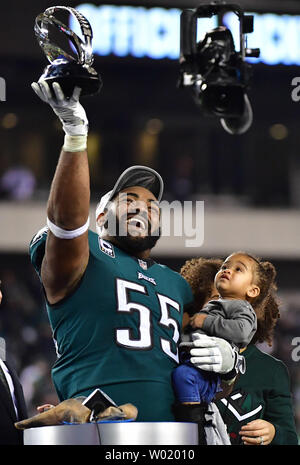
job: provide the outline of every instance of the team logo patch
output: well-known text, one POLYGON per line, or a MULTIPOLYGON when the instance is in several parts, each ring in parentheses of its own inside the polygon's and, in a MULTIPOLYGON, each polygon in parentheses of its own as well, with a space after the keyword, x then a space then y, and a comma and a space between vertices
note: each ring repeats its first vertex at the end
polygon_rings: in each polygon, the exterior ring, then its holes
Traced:
POLYGON ((155 279, 147 276, 140 272, 137 272, 138 278, 138 279, 142 279, 147 281, 155 285, 156 285, 156 283, 155 279))
POLYGON ((138 262, 141 268, 145 270, 147 270, 148 266, 147 267, 147 262, 144 261, 140 259, 138 259, 138 262))
POLYGON ((101 251, 112 258, 115 258, 115 254, 113 245, 106 241, 100 238, 99 239, 99 247, 101 251))

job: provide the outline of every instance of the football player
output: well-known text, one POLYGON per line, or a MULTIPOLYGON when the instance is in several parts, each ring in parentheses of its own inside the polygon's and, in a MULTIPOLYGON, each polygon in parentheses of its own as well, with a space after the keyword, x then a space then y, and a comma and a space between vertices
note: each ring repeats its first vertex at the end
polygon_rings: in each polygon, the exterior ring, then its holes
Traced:
MULTIPOLYGON (((79 396, 87 396, 96 388, 100 388, 118 404, 132 403, 138 410, 137 421, 174 421, 173 409, 174 397, 171 381, 171 372, 178 363, 178 345, 184 309, 192 302, 193 296, 189 285, 179 274, 153 260, 149 254, 160 236, 160 212, 159 203, 163 194, 163 181, 157 172, 145 166, 134 166, 129 168, 119 177, 112 190, 102 197, 96 211, 97 234, 89 230, 90 184, 87 149, 88 121, 85 111, 79 101, 80 89, 76 87, 71 98, 65 97, 58 83, 54 83, 52 91, 45 80, 31 85, 39 97, 50 105, 62 123, 65 134, 64 142, 50 191, 47 209, 47 226, 34 237, 30 245, 31 260, 41 280, 45 294, 47 310, 57 350, 57 358, 52 371, 53 379, 60 401, 79 396)), ((225 374, 234 368, 235 356, 230 345, 225 341, 205 337, 205 343, 198 340, 193 349, 193 361, 200 367, 225 374)))

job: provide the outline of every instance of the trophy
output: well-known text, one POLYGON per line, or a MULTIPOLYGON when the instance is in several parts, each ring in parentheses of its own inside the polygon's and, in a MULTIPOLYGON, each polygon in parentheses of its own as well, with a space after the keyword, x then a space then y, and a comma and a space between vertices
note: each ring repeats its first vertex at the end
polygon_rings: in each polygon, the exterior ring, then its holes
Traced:
POLYGON ((50 63, 44 70, 41 78, 45 80, 52 90, 52 82, 58 82, 67 98, 72 96, 75 86, 82 88, 81 95, 93 95, 99 92, 102 87, 102 82, 101 78, 92 66, 94 60, 92 50, 92 29, 90 24, 86 18, 74 8, 65 6, 55 6, 47 9, 36 17, 34 31, 39 44, 43 50, 50 63), (77 59, 58 46, 54 41, 49 39, 49 28, 54 26, 60 33, 64 34, 73 46, 77 55, 77 59), (56 14, 63 11, 67 12, 74 16, 79 24, 84 41, 79 37, 73 31, 54 16, 56 14))

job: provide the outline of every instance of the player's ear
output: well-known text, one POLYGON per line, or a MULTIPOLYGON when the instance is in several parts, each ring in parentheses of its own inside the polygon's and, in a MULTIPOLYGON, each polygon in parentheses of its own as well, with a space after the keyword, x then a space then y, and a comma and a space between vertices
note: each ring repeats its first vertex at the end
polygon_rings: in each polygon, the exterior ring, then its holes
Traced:
POLYGON ((96 221, 98 226, 101 228, 102 228, 105 223, 107 214, 107 209, 103 212, 101 212, 98 216, 96 221))
POLYGON ((260 289, 256 284, 255 286, 254 284, 250 286, 247 291, 247 296, 253 299, 254 298, 256 298, 260 293, 260 289))

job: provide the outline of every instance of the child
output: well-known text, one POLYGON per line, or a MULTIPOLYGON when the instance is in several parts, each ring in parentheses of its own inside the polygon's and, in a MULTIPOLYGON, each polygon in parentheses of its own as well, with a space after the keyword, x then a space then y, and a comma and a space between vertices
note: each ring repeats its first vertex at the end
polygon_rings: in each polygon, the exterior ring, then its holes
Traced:
MULTIPOLYGON (((274 266, 268 262, 263 262, 253 256, 243 252, 238 252, 227 257, 215 277, 215 285, 219 298, 208 302, 199 313, 195 314, 190 320, 191 328, 207 335, 220 337, 227 340, 235 345, 240 349, 248 345, 253 337, 257 330, 257 319, 256 314, 263 312, 271 294, 275 289, 275 280, 276 272, 274 266)), ((173 373, 173 385, 177 398, 181 404, 209 404, 214 398, 216 393, 219 389, 220 380, 218 375, 195 368, 187 359, 183 364, 178 366, 173 373)), ((213 288, 210 295, 214 294, 213 288)))

